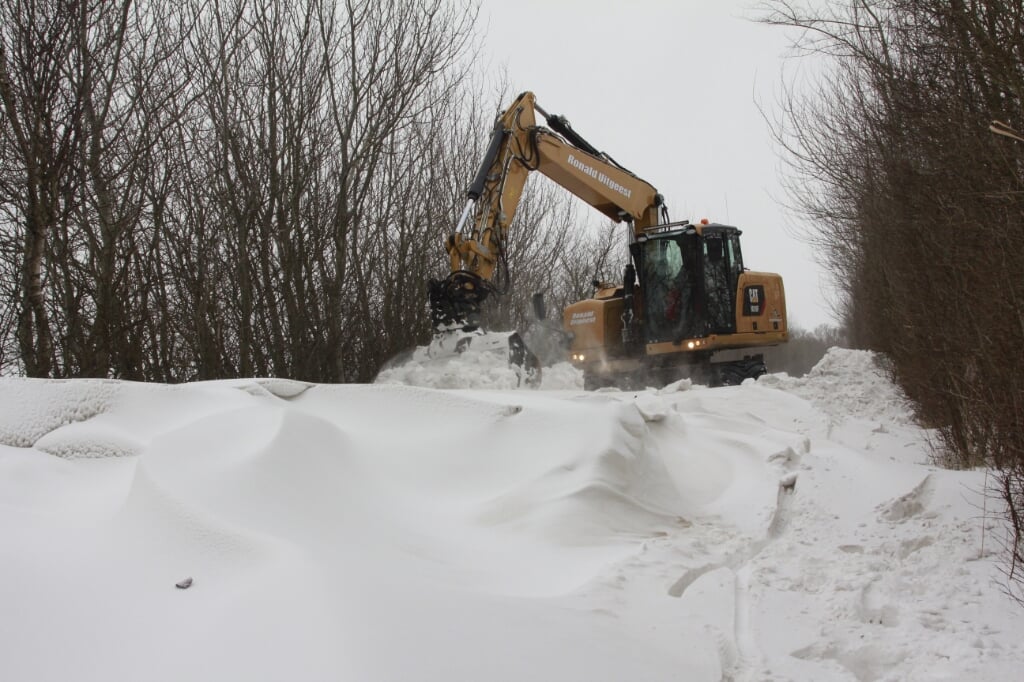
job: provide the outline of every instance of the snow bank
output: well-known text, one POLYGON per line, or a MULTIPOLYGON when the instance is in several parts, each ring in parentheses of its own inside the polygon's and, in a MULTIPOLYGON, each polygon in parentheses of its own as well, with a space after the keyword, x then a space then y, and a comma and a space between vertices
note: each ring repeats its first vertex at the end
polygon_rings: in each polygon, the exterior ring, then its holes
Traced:
POLYGON ((457 367, 417 364, 375 384, 329 386, 270 379, 210 382, 174 387, 111 382, 0 381, 0 604, 0 679, 65 680, 287 679, 558 680, 894 680, 1013 680, 1024 662, 1024 614, 1001 594, 995 548, 1003 526, 982 510, 983 472, 948 472, 928 467, 923 437, 869 355, 835 349, 803 380, 778 375, 715 390, 683 383, 664 390, 582 392, 568 368, 551 391, 513 390, 494 363, 467 355, 457 367), (431 386, 486 375, 477 388, 452 391, 431 386))
MULTIPOLYGON (((383 369, 375 379, 375 383, 396 384, 447 389, 515 389, 521 384, 518 373, 508 366, 507 352, 480 352, 468 350, 458 355, 440 358, 430 358, 425 347, 419 347, 409 357, 383 369)), ((541 386, 542 390, 581 390, 583 386, 582 372, 566 362, 543 368, 541 386)))
MULTIPOLYGON (((914 418, 903 395, 886 376, 881 365, 882 359, 873 352, 833 347, 825 355, 805 377, 794 378, 784 374, 771 374, 758 379, 760 385, 780 389, 807 399, 829 416, 838 419, 882 420, 893 423, 910 424, 914 418)), ((430 358, 427 347, 419 347, 405 358, 400 359, 380 372, 374 383, 399 384, 444 389, 481 389, 506 390, 520 387, 519 376, 508 366, 506 353, 467 351, 458 355, 440 358, 430 358)), ((541 390, 583 390, 583 372, 567 362, 543 368, 541 390)), ((690 380, 683 380, 661 390, 662 394, 691 388, 690 380)))
POLYGON ((908 403, 900 390, 887 377, 881 364, 883 360, 879 355, 870 351, 856 350, 832 347, 804 378, 795 379, 784 374, 767 375, 758 380, 762 385, 782 389, 805 398, 830 416, 844 419, 853 418, 909 424, 913 419, 908 403))

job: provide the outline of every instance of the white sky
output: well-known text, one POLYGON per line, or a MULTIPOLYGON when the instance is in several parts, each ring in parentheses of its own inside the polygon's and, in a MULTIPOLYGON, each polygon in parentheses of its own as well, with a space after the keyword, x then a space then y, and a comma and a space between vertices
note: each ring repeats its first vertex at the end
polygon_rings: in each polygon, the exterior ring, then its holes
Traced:
POLYGON ((743 228, 744 262, 751 269, 783 274, 791 323, 807 328, 834 321, 828 307, 827 278, 814 262, 812 252, 794 236, 801 226, 783 209, 782 165, 757 101, 769 110, 775 107, 783 72, 792 73, 799 64, 787 58, 788 36, 783 30, 749 21, 754 0, 515 0, 481 0, 481 26, 485 27, 484 58, 490 60, 496 73, 506 68, 514 92, 531 89, 547 112, 565 115, 583 137, 658 188, 666 198, 672 219, 709 219, 743 228))

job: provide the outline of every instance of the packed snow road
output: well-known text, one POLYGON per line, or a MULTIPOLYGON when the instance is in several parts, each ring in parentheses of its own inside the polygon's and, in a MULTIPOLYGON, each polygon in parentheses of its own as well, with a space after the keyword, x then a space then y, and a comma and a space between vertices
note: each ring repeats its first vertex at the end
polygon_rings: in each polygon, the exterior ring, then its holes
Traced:
POLYGON ((167 386, 101 381, 2 380, 0 391, 0 679, 25 680, 1015 680, 1024 662, 1024 612, 1002 595, 997 551, 1005 535, 991 502, 983 502, 984 472, 947 472, 929 465, 925 437, 865 353, 833 350, 806 379, 774 375, 741 386, 711 389, 680 383, 660 390, 582 392, 570 367, 549 372, 542 391, 513 391, 500 367, 413 364, 384 373, 376 385, 332 386, 260 379, 167 386), (472 390, 429 387, 457 385, 463 374, 477 378, 472 390))

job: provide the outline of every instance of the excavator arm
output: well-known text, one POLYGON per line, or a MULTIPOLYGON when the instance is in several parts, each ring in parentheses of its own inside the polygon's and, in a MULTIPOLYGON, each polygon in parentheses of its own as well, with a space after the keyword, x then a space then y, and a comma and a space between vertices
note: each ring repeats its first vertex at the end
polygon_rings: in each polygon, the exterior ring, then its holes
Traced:
POLYGON ((450 259, 451 272, 445 280, 431 280, 429 291, 433 324, 439 333, 457 329, 469 331, 478 328, 480 305, 496 287, 496 277, 503 266, 507 237, 529 173, 538 171, 616 222, 627 220, 639 231, 656 224, 663 209, 663 199, 656 189, 589 144, 575 132, 563 117, 548 115, 536 102, 533 92, 524 92, 497 119, 479 170, 467 191, 467 202, 454 232, 446 239, 445 247, 450 259), (537 114, 543 115, 548 127, 538 126, 537 114))

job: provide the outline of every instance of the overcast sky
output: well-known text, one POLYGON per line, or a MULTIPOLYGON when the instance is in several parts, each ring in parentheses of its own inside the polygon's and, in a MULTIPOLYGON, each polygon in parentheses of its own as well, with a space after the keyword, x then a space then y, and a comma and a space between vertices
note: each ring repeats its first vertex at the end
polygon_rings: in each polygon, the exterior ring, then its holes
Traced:
MULTIPOLYGON (((750 21, 752 0, 480 0, 485 56, 494 70, 506 69, 513 91, 532 90, 547 112, 564 115, 586 139, 659 189, 666 198, 672 219, 708 219, 741 227, 746 267, 781 273, 784 278, 791 323, 808 329, 832 321, 827 278, 814 261, 812 251, 795 237, 801 227, 783 207, 782 164, 758 105, 774 110, 783 76, 805 67, 788 55, 788 36, 783 30, 750 21)), ((594 212, 594 226, 602 222, 594 212)))

